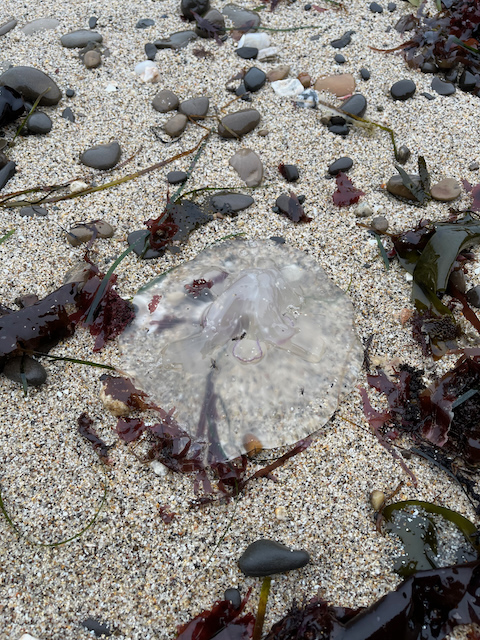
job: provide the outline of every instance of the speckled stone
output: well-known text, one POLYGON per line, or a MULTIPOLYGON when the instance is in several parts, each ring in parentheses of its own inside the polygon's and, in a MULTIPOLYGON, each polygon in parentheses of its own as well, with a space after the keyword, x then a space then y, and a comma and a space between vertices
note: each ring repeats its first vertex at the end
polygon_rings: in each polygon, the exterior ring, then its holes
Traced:
POLYGON ((461 187, 460 183, 456 180, 452 178, 446 178, 434 184, 431 188, 431 195, 433 199, 444 202, 448 202, 453 200, 457 198, 461 193, 461 187))
POLYGON ((16 90, 27 100, 34 102, 44 91, 45 93, 40 100, 39 105, 55 105, 60 101, 62 94, 56 83, 46 74, 42 71, 33 67, 25 66, 17 66, 9 69, 0 76, 0 86, 7 86, 16 90))
POLYGON ((156 94, 152 101, 152 105, 155 110, 161 113, 166 113, 173 110, 178 108, 179 103, 179 99, 176 94, 169 90, 163 89, 156 94))
POLYGON ((121 154, 121 148, 118 142, 115 141, 109 144, 97 145, 92 147, 84 151, 80 156, 80 160, 84 165, 101 170, 105 170, 113 168, 119 161, 121 154))
POLYGON ((256 187, 261 183, 263 176, 263 165, 258 155, 252 149, 240 149, 229 161, 229 163, 235 170, 248 187, 256 187))
POLYGON ((86 46, 90 42, 94 42, 101 43, 103 39, 102 35, 100 33, 86 29, 81 29, 79 30, 73 31, 63 35, 60 39, 62 46, 69 48, 81 48, 86 46))
POLYGON ((310 557, 307 551, 301 550, 292 550, 286 546, 276 541, 264 539, 261 539, 250 544, 241 556, 238 562, 240 570, 247 576, 251 576, 262 577, 285 572, 303 567, 309 563, 310 557))
POLYGON ((218 126, 218 133, 224 138, 228 138, 241 137, 254 129, 259 124, 261 117, 260 113, 255 109, 246 109, 224 116, 218 126))

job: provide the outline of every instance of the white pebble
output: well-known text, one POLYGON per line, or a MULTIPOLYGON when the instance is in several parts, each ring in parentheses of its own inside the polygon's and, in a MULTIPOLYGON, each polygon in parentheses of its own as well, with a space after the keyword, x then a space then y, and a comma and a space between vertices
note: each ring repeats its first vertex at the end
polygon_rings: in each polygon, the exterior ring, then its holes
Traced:
POLYGON ((275 59, 279 56, 279 51, 278 47, 268 47, 258 51, 256 60, 262 62, 271 61, 275 59))
POLYGON ((238 43, 238 48, 245 47, 254 47, 259 50, 265 49, 270 46, 270 40, 269 36, 265 33, 260 33, 248 33, 242 36, 238 43))
POLYGON ((300 81, 295 78, 290 79, 282 80, 275 81, 271 83, 272 88, 277 95, 284 97, 288 97, 297 96, 303 92, 304 88, 300 81))
POLYGON ((70 184, 70 192, 72 193, 76 193, 82 191, 87 188, 88 188, 88 184, 82 181, 78 180, 74 181, 70 184))
POLYGON ((167 475, 168 470, 166 466, 161 463, 160 461, 154 460, 150 463, 150 466, 156 475, 163 477, 167 475))
POLYGON ((160 71, 155 62, 150 60, 146 60, 137 64, 134 69, 135 73, 139 76, 142 81, 146 83, 154 83, 159 82, 160 78, 160 71))
POLYGON ((106 86, 105 91, 111 93, 109 92, 114 92, 118 91, 118 87, 114 84, 112 83, 108 83, 106 86))

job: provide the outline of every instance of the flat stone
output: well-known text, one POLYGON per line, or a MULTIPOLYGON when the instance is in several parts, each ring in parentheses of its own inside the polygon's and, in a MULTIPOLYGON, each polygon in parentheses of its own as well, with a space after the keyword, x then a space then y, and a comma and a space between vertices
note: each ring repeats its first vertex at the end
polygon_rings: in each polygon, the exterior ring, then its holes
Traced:
POLYGON ((236 49, 236 53, 240 58, 245 59, 254 59, 257 57, 258 53, 258 49, 254 47, 242 47, 236 49))
POLYGON ((251 25, 250 30, 256 30, 260 24, 261 21, 259 13, 255 11, 251 11, 233 3, 229 3, 223 7, 222 12, 226 17, 230 19, 234 28, 244 27, 246 24, 251 25))
POLYGON ((240 39, 238 43, 238 49, 245 46, 254 47, 260 50, 268 48, 270 45, 270 38, 267 33, 261 32, 256 32, 252 33, 250 32, 243 35, 240 39))
POLYGON ((296 78, 289 78, 291 79, 280 80, 271 82, 271 86, 276 94, 282 97, 294 97, 300 95, 305 89, 301 81, 296 78))
POLYGON ((145 43, 144 48, 145 54, 148 60, 154 61, 156 56, 157 51, 157 47, 152 43, 145 43))
POLYGON ((21 217, 33 217, 37 216, 40 217, 44 217, 48 215, 48 211, 45 209, 37 205, 22 207, 19 212, 21 217))
POLYGON ((290 72, 290 65, 282 64, 267 72, 266 76, 269 82, 273 82, 283 80, 287 77, 290 72))
POLYGON ((27 122, 26 127, 29 133, 34 134, 45 134, 50 132, 52 128, 52 121, 48 115, 44 113, 36 111, 28 118, 27 122))
POLYGON ((297 165, 287 164, 283 164, 282 169, 281 167, 280 172, 285 179, 289 182, 296 182, 299 178, 299 173, 297 165))
POLYGON ((36 32, 41 31, 55 29, 60 23, 57 19, 51 18, 40 18, 27 23, 21 30, 26 34, 30 35, 36 32))
POLYGON ((433 199, 444 202, 448 202, 453 200, 457 198, 461 193, 462 189, 460 183, 456 180, 452 178, 446 178, 434 184, 431 188, 431 195, 433 199))
POLYGON ((253 197, 244 194, 232 193, 223 193, 221 194, 215 195, 210 198, 210 203, 213 209, 217 212, 228 215, 239 213, 238 212, 246 209, 254 203, 253 197))
POLYGON ((251 67, 247 72, 244 77, 243 81, 246 89, 251 92, 255 92, 261 89, 264 85, 266 81, 266 74, 260 69, 256 67, 251 67))
POLYGON ((359 117, 363 117, 367 108, 367 99, 361 94, 359 93, 352 96, 345 101, 342 105, 341 109, 347 113, 359 117))
POLYGON ((242 180, 250 187, 256 187, 261 183, 263 176, 263 165, 258 155, 252 149, 240 149, 229 161, 229 163, 234 169, 242 180))
POLYGON ((12 88, 21 93, 24 99, 34 102, 43 92, 47 92, 42 97, 39 103, 41 105, 55 105, 60 101, 62 94, 56 83, 46 74, 42 71, 33 67, 25 66, 17 66, 9 69, 0 76, 0 85, 12 88))
POLYGON ((209 97, 197 97, 181 102, 178 108, 179 113, 191 118, 195 119, 199 119, 203 118, 207 114, 209 107, 209 97))
POLYGON ((166 113, 173 110, 178 108, 179 102, 179 98, 171 90, 163 89, 156 94, 152 101, 152 105, 155 110, 161 113, 166 113))
POLYGON ((0 25, 0 36, 4 35, 13 29, 14 29, 17 24, 18 23, 16 19, 12 17, 12 18, 8 19, 0 25))
POLYGON ((254 129, 259 124, 261 117, 260 113, 255 109, 246 109, 224 116, 218 126, 218 133, 224 138, 228 138, 241 137, 254 129))
MULTIPOLYGON (((216 9, 211 9, 202 17, 217 28, 217 35, 220 35, 225 32, 225 20, 223 15, 216 9)), ((208 31, 204 29, 197 24, 197 27, 195 28, 195 32, 199 37, 207 39, 212 38, 212 34, 208 31)))
POLYGON ((62 46, 69 48, 82 48, 87 46, 89 42, 101 43, 103 39, 102 35, 100 33, 87 29, 82 29, 70 32, 62 36, 60 39, 62 46))
POLYGON ((438 77, 432 79, 431 88, 438 94, 444 96, 448 96, 454 94, 456 89, 454 83, 445 81, 438 77))
POLYGON ((178 49, 183 48, 193 41, 198 38, 197 34, 191 30, 186 30, 184 31, 176 32, 165 38, 155 40, 153 44, 159 49, 167 49, 165 48, 178 49))
POLYGON ((382 233, 386 232, 389 226, 388 220, 387 220, 385 216, 377 216, 372 219, 371 224, 371 228, 375 231, 382 233))
POLYGON ((383 8, 380 4, 376 2, 372 2, 369 6, 370 11, 374 13, 383 13, 383 8))
POLYGON ((92 147, 84 151, 80 157, 80 161, 85 165, 100 170, 105 170, 113 168, 119 161, 121 154, 121 148, 118 142, 115 141, 109 144, 97 145, 92 147))
POLYGON ((349 30, 342 35, 341 38, 333 40, 330 43, 332 47, 339 49, 346 47, 347 45, 351 43, 351 36, 356 32, 352 30, 349 30))
POLYGON ((458 84, 460 89, 465 92, 469 92, 473 90, 477 85, 480 81, 480 77, 476 75, 465 69, 462 73, 459 79, 458 84))
POLYGON ((366 81, 367 81, 370 79, 371 75, 369 70, 365 68, 361 68, 360 71, 361 78, 366 81))
POLYGON ((75 116, 71 108, 70 107, 66 107, 61 113, 61 117, 71 122, 75 122, 75 116))
POLYGON ((36 360, 27 355, 10 358, 6 363, 2 373, 9 379, 19 384, 23 384, 22 375, 22 370, 23 372, 28 386, 39 386, 47 381, 47 373, 43 366, 36 360))
POLYGON ((184 183, 187 180, 188 176, 186 172, 178 170, 174 171, 170 171, 166 176, 168 183, 173 185, 178 184, 184 183))
POLYGON ((339 97, 345 96, 353 93, 355 89, 355 80, 353 74, 339 74, 322 77, 315 82, 314 89, 317 91, 327 91, 339 97))
MULTIPOLYGON (((393 175, 388 181, 386 187, 389 192, 393 195, 404 198, 410 200, 416 201, 416 199, 409 189, 403 184, 402 179, 400 175, 393 175)), ((420 176, 417 174, 408 174, 413 183, 420 186, 420 176)))
POLYGON ((155 21, 152 19, 148 18, 145 18, 141 19, 136 23, 135 28, 140 29, 145 29, 155 25, 155 21))
POLYGON ((185 129, 188 122, 188 119, 186 115, 179 113, 170 118, 164 125, 164 129, 165 133, 171 137, 177 137, 181 135, 185 129))
POLYGON ((348 157, 341 157, 332 163, 328 168, 328 173, 333 176, 334 176, 341 172, 346 173, 353 165, 353 160, 348 157))
POLYGON ((83 223, 73 226, 67 234, 67 241, 71 246, 75 247, 87 242, 91 239, 96 228, 98 238, 109 238, 113 236, 115 229, 110 224, 103 220, 98 220, 87 223, 83 223))
POLYGON ((209 0, 181 0, 180 7, 181 12, 183 16, 189 20, 193 20, 195 19, 192 11, 202 16, 209 10, 210 6, 209 0))
POLYGON ((262 577, 284 572, 303 567, 310 562, 310 557, 307 551, 301 550, 292 550, 286 546, 275 541, 265 539, 261 539, 249 545, 240 558, 238 562, 240 570, 247 576, 251 576, 262 577))
POLYGON ((102 61, 100 52, 96 50, 89 50, 84 55, 83 61, 86 68, 96 68, 100 66, 102 61))
POLYGON ((400 101, 404 101, 410 98, 414 95, 416 90, 416 86, 413 81, 408 79, 404 79, 394 83, 390 89, 390 93, 393 99, 400 101))

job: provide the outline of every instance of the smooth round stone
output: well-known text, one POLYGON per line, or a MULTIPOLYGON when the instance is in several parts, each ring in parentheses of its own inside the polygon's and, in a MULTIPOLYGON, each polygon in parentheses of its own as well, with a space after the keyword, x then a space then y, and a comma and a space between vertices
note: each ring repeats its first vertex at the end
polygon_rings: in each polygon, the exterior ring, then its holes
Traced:
POLYGON ((453 270, 450 274, 448 282, 452 285, 464 295, 466 291, 466 281, 464 272, 460 269, 456 270, 453 270))
POLYGON ((339 97, 345 96, 353 93, 355 89, 355 80, 352 74, 338 74, 320 78, 315 82, 314 89, 317 91, 327 91, 339 97))
POLYGON ((335 48, 340 49, 345 47, 351 43, 351 35, 355 33, 355 31, 351 30, 346 32, 340 37, 342 38, 336 39, 330 42, 331 46, 335 48))
POLYGON ((335 62, 337 62, 337 64, 343 64, 346 62, 346 58, 341 54, 336 54, 334 57, 335 62))
POLYGON ((13 29, 14 29, 17 24, 18 23, 16 19, 12 17, 12 18, 8 19, 0 25, 0 36, 4 35, 13 29))
POLYGON ((134 247, 133 250, 136 255, 146 260, 158 258, 165 253, 164 247, 158 250, 149 248, 144 253, 145 240, 151 234, 147 231, 149 230, 141 229, 130 233, 127 237, 127 242, 130 247, 134 247))
POLYGON ((376 2, 372 2, 369 6, 370 11, 374 13, 383 13, 383 7, 379 4, 376 2))
POLYGON ((297 79, 301 82, 302 86, 306 89, 310 88, 312 81, 310 74, 306 72, 300 72, 297 77, 297 79))
POLYGON ((0 76, 0 85, 9 87, 19 92, 25 99, 34 102, 43 92, 47 92, 42 97, 39 103, 41 105, 55 105, 60 101, 62 94, 58 86, 49 76, 39 69, 27 66, 17 66, 9 69, 0 76))
MULTIPOLYGON (((404 186, 402 179, 400 175, 393 175, 388 181, 386 187, 387 189, 392 195, 410 200, 416 200, 411 191, 404 186)), ((420 186, 420 176, 417 174, 408 174, 413 183, 420 186)))
POLYGON ((60 39, 62 46, 69 48, 79 48, 86 47, 89 42, 94 42, 101 43, 103 39, 102 35, 100 33, 86 29, 75 30, 62 36, 60 39))
POLYGON ((52 128, 52 121, 49 116, 44 113, 40 112, 35 112, 28 118, 27 122, 26 127, 29 133, 34 134, 45 134, 50 132, 52 128))
POLYGON ((227 588, 224 593, 224 599, 230 601, 234 608, 235 609, 239 609, 241 605, 242 600, 240 592, 237 588, 227 588))
POLYGON ((115 141, 109 144, 99 145, 91 147, 83 152, 80 157, 80 161, 85 165, 98 170, 105 170, 113 168, 119 161, 121 154, 121 148, 118 142, 115 141))
POLYGON ((145 43, 144 48, 145 54, 148 60, 154 61, 156 56, 157 51, 157 47, 152 43, 145 43))
POLYGON ((390 89, 390 94, 394 100, 404 101, 412 97, 416 90, 416 86, 413 80, 405 79, 395 82, 390 89))
POLYGON ((470 304, 476 308, 480 308, 480 285, 477 285, 467 291, 466 296, 469 303, 470 304))
POLYGON ((375 231, 382 233, 386 232, 389 226, 388 220, 383 216, 377 216, 372 219, 371 224, 371 228, 375 231))
POLYGON ((437 73, 439 69, 438 69, 437 65, 432 61, 428 60, 423 63, 421 67, 421 71, 426 74, 429 73, 437 73))
POLYGON ((98 18, 95 16, 91 16, 88 21, 88 25, 89 29, 93 29, 97 26, 98 18))
MULTIPOLYGON (((216 27, 217 27, 218 31, 217 33, 224 33, 225 29, 225 20, 223 15, 216 9, 211 9, 202 17, 206 20, 216 27)), ((208 31, 204 29, 197 24, 195 29, 195 33, 200 37, 205 39, 212 38, 212 34, 208 31)))
POLYGON ((85 224, 78 224, 71 228, 67 235, 67 240, 71 246, 75 247, 87 242, 92 238, 95 228, 97 231, 97 237, 105 239, 113 236, 115 230, 110 224, 103 220, 98 220, 85 224))
POLYGON ((9 379, 19 384, 23 384, 22 377, 22 370, 26 378, 27 386, 39 386, 47 381, 47 373, 43 366, 36 360, 27 355, 15 357, 11 358, 6 362, 3 371, 4 375, 9 379))
POLYGON ((261 89, 264 85, 266 81, 266 73, 256 67, 253 67, 248 70, 243 79, 246 89, 251 92, 255 92, 261 89))
POLYGON ((70 107, 66 107, 61 113, 61 117, 66 119, 70 121, 71 122, 75 122, 75 116, 71 108, 70 107))
POLYGON ((303 567, 310 562, 310 557, 307 551, 301 550, 292 550, 288 547, 278 542, 266 539, 261 539, 249 545, 240 558, 238 564, 241 571, 248 576, 262 577, 297 569, 303 567))
POLYGON ((328 168, 328 173, 333 176, 334 176, 341 172, 346 173, 353 165, 353 160, 348 157, 341 157, 332 163, 328 168))
POLYGON ((267 72, 267 81, 272 82, 283 80, 287 77, 290 71, 290 65, 282 64, 267 72))
POLYGON ((259 51, 270 47, 270 37, 264 32, 255 32, 253 33, 247 33, 243 35, 240 39, 238 43, 238 48, 246 46, 253 47, 257 48, 259 51))
MULTIPOLYGON (((13 89, 4 86, 0 88, 0 126, 4 126, 4 125, 14 121, 25 112, 25 103, 20 93, 13 89)), ((4 147, 7 144, 6 141, 4 147)))
POLYGON ((457 198, 461 193, 461 187, 460 183, 456 180, 452 178, 446 178, 431 186, 431 195, 433 199, 444 202, 448 202, 453 200, 457 198))
POLYGON ((199 119, 204 117, 207 113, 209 108, 209 97, 197 97, 199 98, 194 98, 181 102, 178 108, 179 113, 191 118, 195 119, 199 119))
POLYGON ((161 113, 166 113, 175 109, 179 106, 179 98, 171 90, 163 89, 157 93, 152 101, 152 105, 155 110, 161 113))
POLYGON ((289 182, 296 182, 299 178, 299 173, 297 165, 288 164, 284 164, 281 173, 284 178, 289 182))
POLYGON ((218 126, 218 134, 224 138, 234 138, 236 133, 236 137, 241 137, 254 129, 259 124, 261 117, 260 113, 255 109, 246 109, 224 116, 218 126))
POLYGON ((336 135, 339 135, 344 137, 348 135, 350 130, 349 129, 348 125, 344 124, 345 125, 330 125, 328 128, 330 132, 336 135))
POLYGON ((258 155, 252 149, 240 149, 229 161, 229 163, 234 169, 242 180, 250 187, 256 187, 261 183, 263 176, 263 165, 258 155))
POLYGON ((135 27, 138 29, 145 29, 155 25, 155 21, 153 19, 147 18, 143 18, 145 19, 141 19, 136 23, 135 27))
POLYGON ((394 2, 389 2, 387 6, 388 11, 390 12, 394 12, 396 10, 397 6, 394 2))
POLYGON ((66 97, 71 98, 75 96, 75 91, 73 89, 69 88, 65 91, 66 97))
POLYGON ((462 73, 459 79, 458 84, 460 89, 465 92, 469 92, 473 90, 477 85, 480 81, 480 78, 469 71, 466 68, 462 73))
POLYGON ((450 82, 444 81, 440 77, 436 77, 432 80, 431 87, 438 95, 446 96, 454 94, 456 89, 454 84, 450 82))
POLYGON ((258 53, 258 49, 254 47, 242 47, 236 49, 236 53, 240 58, 245 59, 254 59, 256 58, 258 53))
POLYGON ((25 34, 30 35, 36 32, 46 30, 55 29, 60 23, 59 21, 53 18, 41 18, 32 21, 28 23, 21 29, 25 34))
POLYGON ((296 78, 289 78, 291 79, 280 80, 271 82, 271 86, 276 94, 282 97, 293 97, 297 96, 302 93, 305 89, 301 81, 296 78))
POLYGON ((14 175, 16 171, 16 163, 13 161, 8 161, 6 165, 0 170, 0 191, 14 175))
POLYGON ((164 129, 165 133, 171 137, 177 137, 181 135, 184 131, 188 122, 187 116, 179 113, 170 118, 164 125, 164 129))
POLYGON ((345 101, 342 105, 341 109, 345 112, 358 117, 363 117, 367 108, 367 100, 363 95, 359 93, 352 96, 345 101))
POLYGON ((167 179, 168 183, 173 185, 178 184, 184 183, 187 180, 188 176, 186 172, 178 170, 174 171, 172 171, 167 174, 167 179))
POLYGON ((99 51, 95 50, 90 50, 85 53, 83 61, 86 68, 98 68, 101 64, 101 55, 99 51))
POLYGON ((372 215, 373 211, 370 205, 366 202, 362 202, 356 207, 355 211, 355 215, 360 218, 364 217, 368 217, 372 215))
POLYGON ((403 165, 404 164, 408 161, 411 155, 411 152, 409 148, 405 145, 401 145, 399 149, 398 147, 396 158, 397 162, 398 162, 403 165))
POLYGON ((259 13, 255 11, 251 11, 233 3, 229 3, 223 7, 222 12, 225 16, 231 20, 234 28, 239 28, 247 25, 251 25, 250 30, 256 30, 260 24, 261 21, 259 13))
POLYGON ((33 217, 37 216, 40 217, 44 217, 48 215, 48 211, 45 209, 37 205, 22 207, 19 212, 21 217, 33 217))
POLYGON ((192 11, 202 16, 209 10, 210 6, 209 0, 181 0, 180 6, 180 10, 183 16, 189 20, 193 20, 195 19, 192 11))
POLYGON ((246 209, 254 203, 253 197, 244 194, 230 193, 223 193, 211 197, 210 202, 213 209, 218 212, 224 214, 235 214, 246 209))
POLYGON ((186 30, 184 31, 176 32, 165 38, 155 40, 153 44, 159 49, 164 49, 168 48, 175 49, 180 49, 185 47, 191 42, 198 38, 197 34, 191 30, 186 30))
POLYGON ((360 76, 361 74, 362 79, 366 81, 370 79, 371 75, 369 71, 365 68, 362 68, 360 71, 360 76))

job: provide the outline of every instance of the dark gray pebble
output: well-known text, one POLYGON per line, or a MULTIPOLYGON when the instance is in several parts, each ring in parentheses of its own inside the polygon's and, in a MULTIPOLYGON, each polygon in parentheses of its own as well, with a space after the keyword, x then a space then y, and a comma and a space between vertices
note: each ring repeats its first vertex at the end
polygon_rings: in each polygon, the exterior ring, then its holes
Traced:
POLYGON ((376 13, 383 13, 383 7, 379 4, 376 2, 372 2, 369 6, 370 11, 376 13))
POLYGON ((349 132, 349 128, 346 124, 344 125, 330 125, 328 128, 330 132, 336 135, 345 136, 347 136, 349 132))
POLYGON ((426 74, 429 73, 436 73, 438 72, 438 68, 434 61, 430 61, 432 60, 428 60, 423 63, 421 67, 421 71, 426 74))
POLYGON ((361 74, 362 79, 366 81, 370 79, 371 75, 369 71, 365 68, 362 68, 360 71, 360 76, 361 74))
POLYGON ((101 43, 103 39, 102 35, 100 33, 86 29, 80 29, 63 35, 60 39, 62 46, 69 48, 79 48, 86 47, 89 42, 94 42, 101 43))
POLYGON ((93 16, 91 17, 90 17, 88 21, 88 25, 89 29, 94 29, 97 25, 98 20, 97 17, 93 16))
POLYGON ((0 85, 12 88, 19 92, 25 100, 31 100, 33 103, 42 93, 46 92, 40 100, 39 105, 55 105, 60 101, 62 94, 56 83, 46 74, 42 71, 33 67, 25 66, 17 66, 9 69, 0 76, 0 85))
POLYGON ((66 97, 71 98, 75 96, 75 91, 73 89, 69 88, 65 91, 66 97))
POLYGON ((133 250, 136 255, 146 260, 158 258, 166 252, 164 248, 159 249, 159 250, 148 248, 144 253, 145 241, 150 234, 146 229, 142 229, 130 233, 127 237, 127 242, 130 247, 134 247, 133 250))
POLYGON ((258 49, 255 47, 248 47, 244 46, 246 47, 241 47, 236 49, 236 54, 243 59, 254 59, 256 58, 258 53, 258 49))
POLYGON ((480 285, 477 285, 467 291, 466 296, 469 303, 470 304, 476 308, 480 308, 480 285))
POLYGON ((16 19, 12 17, 5 22, 0 25, 0 36, 4 35, 13 29, 14 29, 17 24, 17 20, 16 19))
POLYGON ((389 2, 387 6, 388 11, 392 12, 396 10, 397 6, 394 2, 389 2))
POLYGON ((29 386, 39 386, 45 382, 47 378, 47 373, 43 366, 36 360, 27 355, 14 357, 6 361, 3 371, 4 375, 9 379, 19 384, 23 384, 22 375, 22 370, 25 375, 27 384, 29 386))
POLYGON ((6 185, 8 181, 12 178, 16 171, 16 163, 13 161, 9 161, 0 171, 0 191, 6 185))
POLYGON ((89 631, 93 631, 94 635, 98 637, 104 636, 107 637, 112 635, 110 628, 107 624, 102 623, 90 617, 81 622, 82 626, 89 631))
POLYGON ((332 47, 339 49, 346 47, 351 41, 351 36, 356 32, 352 30, 349 31, 345 32, 341 38, 331 41, 330 43, 332 47))
POLYGON ((458 82, 459 88, 463 91, 468 92, 473 90, 477 85, 480 81, 480 77, 475 75, 469 71, 465 69, 462 73, 460 77, 458 82))
POLYGON ((46 134, 50 132, 52 128, 52 121, 48 115, 44 113, 36 111, 27 119, 26 127, 29 133, 34 134, 46 134))
POLYGON ((420 95, 428 100, 434 100, 435 98, 436 97, 427 92, 421 92, 420 95))
POLYGON ((265 72, 261 70, 256 67, 251 67, 245 75, 243 80, 246 90, 250 92, 255 92, 261 89, 264 85, 266 81, 266 76, 265 72))
POLYGON ((19 212, 21 216, 26 217, 36 217, 34 216, 44 217, 48 215, 48 211, 45 209, 37 205, 33 205, 20 208, 19 212))
POLYGON ((121 154, 121 147, 117 141, 107 144, 94 146, 84 151, 80 157, 80 161, 85 165, 95 169, 104 170, 113 168, 119 161, 121 154))
POLYGON ((343 64, 346 62, 346 58, 341 54, 336 54, 334 57, 335 62, 337 62, 337 64, 343 64))
POLYGON ((66 107, 61 113, 61 117, 66 119, 70 121, 71 122, 75 122, 75 116, 71 108, 70 107, 66 107))
POLYGON ((155 25, 155 21, 153 19, 145 18, 140 20, 136 23, 135 27, 138 29, 145 29, 155 25))
POLYGON ((156 94, 152 101, 152 105, 155 110, 161 113, 166 113, 175 109, 179 106, 179 100, 177 96, 171 90, 163 89, 156 94))
POLYGON ((26 107, 23 99, 20 93, 15 90, 5 86, 1 86, 0 89, 0 126, 4 126, 4 125, 14 121, 24 113, 26 107))
POLYGON ((401 145, 397 150, 396 158, 397 162, 398 162, 403 165, 404 164, 408 161, 411 155, 411 152, 409 148, 405 145, 401 145))
POLYGON ((179 113, 191 118, 200 119, 206 115, 208 111, 209 107, 209 97, 197 97, 199 98, 194 98, 184 101, 179 105, 178 109, 179 113))
POLYGON ((296 182, 299 178, 299 172, 297 166, 289 164, 284 164, 281 170, 282 176, 289 182, 296 182))
POLYGON ((269 239, 276 244, 281 245, 286 243, 286 239, 284 237, 280 236, 271 236, 269 239))
POLYGON ((0 151, 0 169, 1 169, 7 165, 9 161, 8 157, 2 152, 4 151, 0 151))
POLYGON ((196 13, 201 16, 205 14, 209 10, 210 6, 209 0, 181 0, 180 6, 180 10, 184 17, 190 20, 194 20, 194 16, 192 11, 196 13))
POLYGON ((460 293, 465 294, 466 290, 466 283, 465 274, 462 269, 456 269, 451 272, 449 278, 449 283, 453 285, 460 293))
POLYGON ((347 113, 359 117, 363 117, 367 108, 367 100, 362 94, 358 93, 353 95, 344 102, 343 103, 341 109, 347 113))
POLYGON ((310 559, 308 552, 301 550, 291 550, 284 545, 272 540, 261 539, 249 545, 240 558, 238 563, 241 570, 245 575, 258 577, 269 576, 277 573, 281 573, 302 567, 309 563, 310 559))
POLYGON ((176 171, 171 171, 166 175, 168 183, 173 185, 178 184, 180 184, 186 181, 188 176, 186 172, 178 170, 176 171))
MULTIPOLYGON (((212 25, 217 28, 216 32, 218 36, 225 32, 225 20, 223 15, 216 9, 211 9, 202 17, 212 25)), ((200 37, 206 39, 213 37, 210 31, 203 29, 198 23, 195 29, 195 33, 200 37)))
POLYGON ((416 90, 416 86, 413 81, 408 79, 404 79, 397 82, 393 84, 390 90, 391 95, 394 100, 404 101, 412 97, 416 90))
POLYGON ((165 49, 169 48, 177 50, 186 46, 191 42, 197 39, 198 37, 194 31, 190 30, 184 30, 186 31, 176 32, 172 34, 166 38, 162 38, 154 41, 154 45, 159 49, 165 49))
POLYGON ((259 124, 261 116, 259 112, 255 109, 245 109, 228 115, 223 117, 218 127, 218 134, 224 138, 229 138, 240 137, 251 131, 259 124))
POLYGON ((225 215, 234 214, 246 209, 254 203, 253 197, 244 194, 232 193, 222 193, 211 197, 210 202, 211 205, 214 210, 225 215))
POLYGON ((332 163, 328 168, 328 173, 333 176, 334 176, 341 172, 347 172, 353 165, 353 160, 348 157, 341 157, 332 163))
POLYGON ((444 79, 448 82, 452 83, 456 83, 458 78, 458 70, 454 67, 452 68, 447 70, 445 73, 444 79))
POLYGON ((234 608, 235 609, 239 609, 241 605, 242 600, 240 592, 237 588, 227 588, 224 593, 224 599, 230 601, 234 608))
POLYGON ((156 55, 157 51, 157 47, 152 43, 149 42, 144 45, 144 49, 146 57, 149 60, 155 60, 156 55))
POLYGON ((437 93, 442 96, 447 96, 451 95, 455 93, 455 86, 453 83, 445 81, 438 77, 432 79, 431 88, 437 93))
POLYGON ((312 7, 313 6, 309 3, 308 3, 304 5, 304 10, 306 11, 310 11, 312 7))

